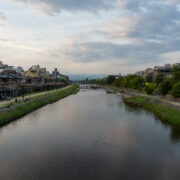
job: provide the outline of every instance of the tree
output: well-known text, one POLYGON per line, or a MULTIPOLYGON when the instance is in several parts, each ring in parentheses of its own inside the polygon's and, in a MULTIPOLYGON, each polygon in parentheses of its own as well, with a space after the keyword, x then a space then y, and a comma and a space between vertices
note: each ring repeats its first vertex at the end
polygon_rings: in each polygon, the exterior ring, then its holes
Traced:
POLYGON ((180 97, 180 81, 174 85, 172 89, 172 95, 175 97, 180 97))
POLYGON ((156 88, 156 84, 154 84, 150 83, 152 84, 147 84, 145 88, 145 90, 147 93, 148 94, 152 95, 154 91, 156 88))
POLYGON ((138 77, 134 78, 131 82, 131 87, 134 89, 140 89, 144 86, 145 82, 143 77, 138 77))
POLYGON ((104 79, 99 79, 98 82, 98 84, 102 85, 106 85, 107 81, 106 83, 106 78, 102 78, 104 79))
POLYGON ((117 87, 121 87, 123 84, 123 77, 120 77, 114 81, 113 84, 113 85, 117 87))
POLYGON ((159 89, 159 90, 162 95, 166 95, 172 88, 172 86, 173 88, 172 83, 170 79, 168 79, 164 81, 160 84, 159 89))
POLYGON ((132 88, 131 83, 131 81, 135 78, 139 76, 136 75, 128 75, 124 78, 123 83, 123 87, 128 88, 132 88))
POLYGON ((97 84, 97 80, 95 79, 91 79, 93 80, 89 80, 89 83, 93 84, 97 84))
POLYGON ((109 75, 107 78, 107 84, 112 84, 115 80, 116 79, 114 75, 109 75))
POLYGON ((153 80, 153 76, 152 75, 148 75, 147 77, 146 75, 146 82, 151 83, 153 80))
POLYGON ((159 85, 161 83, 165 80, 166 77, 163 75, 157 75, 155 79, 155 83, 159 85))
POLYGON ((172 77, 175 82, 180 81, 180 67, 176 66, 175 66, 172 71, 172 75, 173 73, 172 77))

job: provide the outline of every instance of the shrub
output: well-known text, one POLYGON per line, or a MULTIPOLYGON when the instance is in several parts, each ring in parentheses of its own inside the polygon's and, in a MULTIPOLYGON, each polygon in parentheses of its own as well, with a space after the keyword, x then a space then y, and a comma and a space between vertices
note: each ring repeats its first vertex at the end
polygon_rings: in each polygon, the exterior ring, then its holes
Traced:
POLYGON ((151 83, 153 80, 153 76, 152 75, 148 75, 147 77, 146 75, 146 82, 151 83))
POLYGON ((159 85, 159 84, 163 82, 166 78, 164 75, 157 75, 155 79, 155 83, 159 85))
POLYGON ((173 77, 172 77, 175 82, 180 81, 180 67, 176 66, 175 66, 172 71, 173 73, 173 77))
POLYGON ((123 84, 123 77, 120 77, 114 81, 113 84, 113 85, 117 87, 121 87, 123 84))
POLYGON ((131 85, 133 89, 141 89, 144 85, 145 82, 143 77, 138 77, 134 78, 131 82, 131 85))
POLYGON ((107 78, 107 84, 112 84, 115 80, 116 79, 114 75, 109 75, 107 78))
POLYGON ((152 95, 154 91, 156 88, 156 84, 147 84, 145 88, 145 90, 147 93, 148 94, 152 95))
POLYGON ((168 79, 164 81, 160 84, 159 89, 159 90, 162 95, 166 95, 172 88, 173 87, 172 83, 170 79, 168 79))
POLYGON ((134 78, 139 77, 136 75, 128 75, 124 78, 123 83, 123 87, 128 88, 132 88, 132 87, 131 83, 134 78))
POLYGON ((172 91, 172 95, 175 97, 180 97, 180 81, 174 85, 172 91))

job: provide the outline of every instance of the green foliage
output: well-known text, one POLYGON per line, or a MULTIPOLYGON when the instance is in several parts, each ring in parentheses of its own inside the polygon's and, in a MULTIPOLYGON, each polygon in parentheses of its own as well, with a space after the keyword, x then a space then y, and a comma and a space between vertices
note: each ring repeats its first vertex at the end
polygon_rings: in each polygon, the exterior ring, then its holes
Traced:
POLYGON ((155 79, 155 83, 159 85, 159 84, 163 82, 166 78, 164 75, 157 75, 155 79))
POLYGON ((114 86, 118 87, 122 87, 124 78, 122 77, 120 77, 114 81, 113 84, 114 86))
POLYGON ((139 90, 143 87, 144 87, 145 82, 143 77, 135 77, 131 82, 131 87, 134 89, 139 89, 139 90))
POLYGON ((144 91, 148 93, 146 94, 151 94, 158 92, 163 95, 169 94, 168 93, 173 95, 175 97, 179 97, 179 92, 178 87, 179 86, 173 88, 174 85, 178 82, 176 81, 180 81, 180 67, 177 67, 177 66, 173 68, 172 73, 172 78, 167 78, 166 76, 162 75, 157 75, 154 81, 153 80, 153 76, 151 75, 148 76, 144 79, 143 77, 132 74, 124 77, 119 77, 117 80, 114 75, 110 75, 106 78, 102 79, 95 79, 88 82, 94 84, 107 85, 112 85, 121 88, 126 88, 140 90, 146 90, 144 91), (150 83, 145 86, 145 82, 150 83), (173 89, 173 91, 171 94, 172 87, 173 89))
POLYGON ((115 76, 113 75, 109 75, 107 78, 107 84, 109 84, 109 85, 113 83, 115 80, 115 76))
POLYGON ((123 83, 123 87, 128 88, 132 88, 131 81, 135 78, 139 76, 135 75, 127 75, 124 79, 123 83))
POLYGON ((137 107, 138 106, 143 108, 154 113, 154 114, 162 120, 167 122, 175 126, 180 127, 180 111, 169 106, 167 106, 155 103, 156 102, 151 102, 148 98, 140 96, 135 96, 137 97, 124 98, 124 102, 130 105, 132 105, 137 107))
POLYGON ((161 84, 160 83, 159 90, 162 95, 166 95, 172 88, 173 87, 172 83, 170 79, 168 79, 164 80, 161 84))
POLYGON ((147 77, 146 75, 146 82, 150 83, 153 82, 153 76, 152 75, 148 75, 147 77))
POLYGON ((36 97, 35 97, 30 101, 17 104, 12 107, 6 109, 5 111, 1 112, 0 113, 0 126, 1 126, 10 122, 27 114, 47 104, 49 104, 57 101, 61 99, 66 97, 71 94, 77 93, 79 89, 77 85, 73 85, 69 87, 65 89, 64 89, 54 92, 49 93, 49 95, 40 95, 36 97))
POLYGON ((97 80, 96 79, 92 79, 92 80, 87 81, 92 84, 97 84, 97 80))
POLYGON ((116 87, 127 88, 139 89, 139 90, 144 87, 144 82, 145 84, 144 78, 136 75, 128 75, 124 77, 119 77, 117 80, 114 75, 110 75, 106 78, 108 79, 101 79, 91 80, 88 82, 94 84, 107 85, 105 84, 116 86, 116 87))
POLYGON ((152 95, 154 91, 156 88, 156 84, 154 84, 150 83, 152 84, 147 84, 145 87, 145 92, 146 90, 147 94, 152 95))
POLYGON ((97 79, 89 80, 88 83, 93 84, 106 85, 107 81, 106 83, 106 78, 102 78, 104 79, 97 79))
POLYGON ((173 75, 173 77, 172 77, 175 82, 180 81, 180 67, 176 66, 175 66, 172 71, 173 75))
POLYGON ((180 97, 180 81, 174 85, 172 91, 172 95, 175 97, 180 97))

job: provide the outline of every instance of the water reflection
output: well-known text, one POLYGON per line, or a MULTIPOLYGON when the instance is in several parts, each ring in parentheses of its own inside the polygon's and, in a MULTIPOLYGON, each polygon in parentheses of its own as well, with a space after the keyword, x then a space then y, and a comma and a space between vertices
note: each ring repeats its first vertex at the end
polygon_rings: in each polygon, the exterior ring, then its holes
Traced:
POLYGON ((171 139, 175 142, 180 142, 180 129, 179 128, 171 127, 171 139))
POLYGON ((20 180, 45 179, 49 180, 53 179, 70 180, 95 180, 140 179, 154 179, 160 180, 169 179, 174 180, 179 179, 180 175, 179 169, 180 165, 180 147, 178 130, 176 130, 164 125, 161 121, 155 119, 153 115, 141 109, 132 108, 125 105, 120 97, 113 94, 107 94, 102 90, 82 90, 79 94, 71 96, 56 103, 44 107, 36 111, 5 127, 0 129, 0 179, 11 180, 11 179, 20 180))
MULTIPOLYGON (((146 113, 151 115, 154 116, 154 120, 163 126, 168 128, 169 129, 170 127, 170 138, 175 142, 179 142, 180 140, 180 128, 172 126, 172 125, 166 122, 161 120, 154 115, 153 114, 153 113, 147 111, 146 113)), ((141 108, 132 106, 125 104, 125 110, 129 113, 131 113, 136 115, 140 115, 145 111, 141 108)), ((120 107, 122 104, 123 103, 120 103, 120 107)))

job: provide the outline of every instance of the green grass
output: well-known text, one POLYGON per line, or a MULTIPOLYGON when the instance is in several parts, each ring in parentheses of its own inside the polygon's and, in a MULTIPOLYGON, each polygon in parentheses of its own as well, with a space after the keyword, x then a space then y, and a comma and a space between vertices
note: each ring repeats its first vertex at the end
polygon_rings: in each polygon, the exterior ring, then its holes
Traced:
POLYGON ((152 112, 159 118, 163 121, 164 121, 174 126, 179 127, 180 127, 180 111, 169 106, 163 105, 153 102, 151 102, 148 98, 140 96, 134 96, 136 97, 124 98, 124 102, 130 105, 135 106, 141 107, 147 110, 152 112))
POLYGON ((79 89, 77 85, 73 85, 69 87, 65 89, 64 89, 54 92, 47 94, 40 95, 31 99, 31 101, 25 102, 21 102, 12 106, 9 108, 5 109, 5 111, 4 112, 0 112, 0 126, 2 126, 8 123, 25 115, 39 108, 51 103, 55 102, 72 94, 78 93, 79 89))

